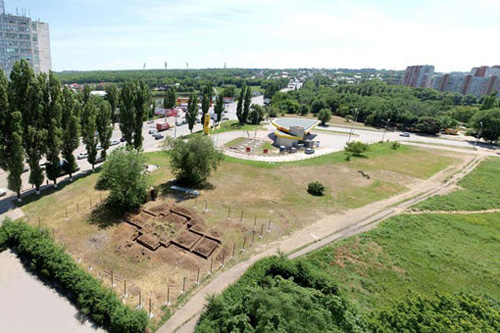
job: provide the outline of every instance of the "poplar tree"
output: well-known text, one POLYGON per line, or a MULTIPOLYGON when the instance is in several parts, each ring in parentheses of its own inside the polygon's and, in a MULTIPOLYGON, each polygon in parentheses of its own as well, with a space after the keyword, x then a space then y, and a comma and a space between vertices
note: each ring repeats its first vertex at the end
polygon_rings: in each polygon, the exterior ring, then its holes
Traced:
POLYGON ((6 149, 8 141, 8 124, 7 122, 9 113, 8 90, 8 81, 6 76, 2 69, 0 69, 0 166, 3 170, 7 170, 7 154, 6 149))
POLYGON ((9 174, 8 175, 8 189, 16 193, 18 202, 21 202, 22 176, 24 165, 23 137, 22 116, 21 112, 17 111, 11 115, 9 133, 10 138, 9 146, 7 147, 8 153, 8 159, 7 161, 9 174))
POLYGON ((150 93, 149 88, 145 82, 142 80, 135 84, 135 110, 136 112, 134 128, 134 134, 133 136, 134 140, 133 144, 134 148, 139 149, 142 147, 143 140, 142 131, 143 123, 146 119, 151 102, 151 97, 150 93))
POLYGON ((197 96, 193 93, 192 93, 189 98, 188 102, 188 106, 186 114, 186 120, 188 124, 188 127, 191 133, 192 133, 198 112, 198 105, 197 107, 198 101, 197 96))
POLYGON ((123 86, 120 93, 120 111, 119 115, 120 123, 120 129, 128 147, 133 147, 133 137, 135 129, 136 118, 135 101, 135 85, 133 81, 127 81, 123 86))
POLYGON ((203 94, 202 101, 202 121, 204 121, 205 115, 209 112, 210 104, 209 97, 207 94, 203 94))
POLYGON ((119 103, 119 94, 118 90, 116 86, 112 84, 108 84, 105 88, 106 94, 105 99, 109 102, 111 109, 111 117, 113 126, 113 128, 115 123, 116 123, 118 119, 117 114, 117 110, 119 103))
POLYGON ((245 122, 243 116, 243 104, 245 96, 246 90, 246 84, 243 84, 237 104, 236 115, 240 123, 244 123, 245 122))
POLYGON ((73 93, 65 86, 62 93, 62 139, 62 156, 66 162, 63 166, 65 172, 69 174, 71 182, 73 179, 72 175, 76 171, 77 167, 76 159, 73 153, 79 146, 80 128, 80 106, 73 93))
POLYGON ((220 123, 224 109, 224 105, 223 98, 222 94, 219 94, 217 97, 216 103, 215 104, 214 111, 217 116, 217 122, 220 123))
MULTIPOLYGON (((45 101, 44 102, 44 112, 45 124, 47 132, 47 139, 46 143, 47 147, 46 156, 47 159, 46 170, 47 177, 54 182, 54 187, 57 187, 57 178, 61 172, 59 155, 60 156, 62 145, 62 128, 61 124, 62 118, 61 95, 61 85, 58 79, 54 76, 53 72, 50 72, 44 88, 46 89, 43 93, 45 101)), ((41 73, 38 77, 42 80, 46 80, 46 75, 41 73)))
POLYGON ((98 138, 95 134, 96 130, 96 121, 97 115, 96 102, 95 98, 91 96, 85 105, 82 114, 82 131, 83 141, 85 145, 88 156, 87 160, 92 166, 92 170, 94 170, 95 162, 96 164, 98 138))
POLYGON ((174 108, 176 104, 176 98, 177 100, 175 89, 176 88, 172 87, 170 88, 169 88, 164 99, 164 108, 169 109, 174 108))
POLYGON ((111 116, 112 118, 111 106, 109 102, 105 100, 99 101, 97 116, 96 121, 96 126, 102 150, 101 151, 101 158, 106 160, 106 153, 110 146, 110 140, 113 132, 112 121, 111 116))
POLYGON ((44 102, 43 93, 41 87, 46 83, 42 80, 36 79, 33 71, 26 60, 22 60, 14 64, 10 77, 9 88, 9 108, 11 112, 20 111, 22 116, 23 130, 23 136, 22 141, 27 159, 30 169, 29 183, 35 186, 37 195, 40 195, 40 187, 44 180, 44 176, 40 165, 40 161, 46 150, 45 142, 47 135, 47 131, 44 125, 44 102))
POLYGON ((250 87, 249 86, 246 90, 245 95, 243 111, 242 118, 244 123, 248 122, 249 112, 250 114, 251 96, 252 92, 250 87))

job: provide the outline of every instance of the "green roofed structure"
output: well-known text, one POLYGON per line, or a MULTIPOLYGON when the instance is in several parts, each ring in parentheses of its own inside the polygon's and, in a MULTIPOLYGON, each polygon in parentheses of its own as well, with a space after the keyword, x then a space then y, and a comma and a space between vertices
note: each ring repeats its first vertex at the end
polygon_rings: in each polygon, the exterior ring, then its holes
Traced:
POLYGON ((305 140, 306 136, 310 133, 310 131, 320 123, 320 121, 312 119, 292 118, 277 118, 272 121, 272 125, 274 125, 277 129, 274 133, 276 137, 276 145, 280 146, 291 147, 297 146, 298 142, 305 140))

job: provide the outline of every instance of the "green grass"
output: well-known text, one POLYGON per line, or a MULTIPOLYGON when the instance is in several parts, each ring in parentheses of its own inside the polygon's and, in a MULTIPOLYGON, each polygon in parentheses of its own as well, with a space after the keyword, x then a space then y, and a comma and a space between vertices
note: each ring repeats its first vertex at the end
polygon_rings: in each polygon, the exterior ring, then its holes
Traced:
POLYGON ((435 292, 450 293, 461 291, 486 294, 500 300, 500 286, 497 281, 500 274, 500 262, 498 254, 500 250, 500 226, 498 222, 500 214, 492 213, 476 215, 437 215, 433 214, 413 215, 404 215, 392 218, 381 224, 378 228, 361 235, 350 238, 318 251, 306 257, 309 262, 335 278, 343 290, 359 308, 363 312, 372 312, 383 308, 400 300, 411 291, 432 297, 435 292))
MULTIPOLYGON (((245 124, 241 124, 236 120, 226 121, 221 123, 219 127, 212 131, 211 129, 210 134, 215 134, 232 131, 249 131, 261 130, 265 128, 261 125, 245 124)), ((184 135, 183 138, 188 139, 197 136, 203 135, 202 131, 184 135)))
POLYGON ((426 201, 415 206, 417 208, 424 210, 482 210, 500 208, 500 160, 497 158, 492 158, 483 162, 474 170, 457 183, 463 188, 446 195, 433 197, 426 201))
POLYGON ((238 146, 244 143, 247 139, 243 137, 238 137, 240 138, 236 138, 228 142, 223 146, 227 147, 231 147, 238 146))

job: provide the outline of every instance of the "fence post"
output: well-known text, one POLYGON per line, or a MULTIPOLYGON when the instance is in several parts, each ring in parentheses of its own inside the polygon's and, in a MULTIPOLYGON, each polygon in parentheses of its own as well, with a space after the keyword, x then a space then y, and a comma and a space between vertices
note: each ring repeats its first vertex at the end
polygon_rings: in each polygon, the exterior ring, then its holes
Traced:
POLYGON ((167 300, 166 305, 169 306, 170 304, 170 286, 168 286, 167 291, 167 300))
POLYGON ((195 285, 199 285, 200 283, 199 279, 200 275, 200 268, 198 268, 197 271, 197 279, 195 285))
POLYGON ((255 230, 257 218, 257 215, 255 215, 254 223, 253 228, 253 230, 255 230))
POLYGON ((230 259, 234 259, 235 251, 236 243, 233 243, 233 247, 232 254, 230 259))
POLYGON ((185 293, 185 289, 186 277, 184 276, 183 280, 183 284, 182 291, 181 295, 185 293))
POLYGON ((149 318, 153 318, 154 316, 153 312, 152 311, 152 300, 153 299, 149 298, 149 318))
POLYGON ((241 211, 240 222, 244 221, 243 220, 243 211, 241 211))
POLYGON ((137 307, 138 311, 140 309, 142 309, 142 297, 140 289, 139 291, 138 305, 137 307))
POLYGON ((255 231, 254 229, 252 232, 252 238, 251 245, 255 244, 254 243, 255 231))
POLYGON ((244 238, 242 246, 241 252, 245 252, 245 246, 246 240, 246 236, 244 236, 244 238))
POLYGON ((269 233, 270 232, 271 224, 271 219, 269 219, 267 231, 269 233))
POLYGON ((114 280, 114 274, 112 270, 111 273, 111 288, 114 288, 115 287, 114 280))
POLYGON ((264 223, 261 225, 261 231, 260 232, 259 239, 262 239, 263 237, 263 235, 264 223))
POLYGON ((123 298, 127 298, 128 295, 127 292, 126 280, 124 280, 124 289, 123 298))

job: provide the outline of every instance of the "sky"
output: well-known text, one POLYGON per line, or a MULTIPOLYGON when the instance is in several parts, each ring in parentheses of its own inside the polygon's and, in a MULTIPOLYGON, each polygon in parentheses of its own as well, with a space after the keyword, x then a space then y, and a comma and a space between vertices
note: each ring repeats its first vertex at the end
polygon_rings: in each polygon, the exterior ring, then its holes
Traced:
POLYGON ((24 8, 32 17, 49 23, 53 70, 142 69, 145 62, 147 68, 163 68, 166 61, 169 69, 186 67, 186 61, 190 68, 222 68, 226 62, 227 67, 256 68, 369 68, 402 70, 411 65, 434 64, 436 72, 467 71, 476 66, 500 64, 498 40, 500 33, 500 0, 251 0, 204 0, 5 0, 7 12, 13 13, 24 8))

